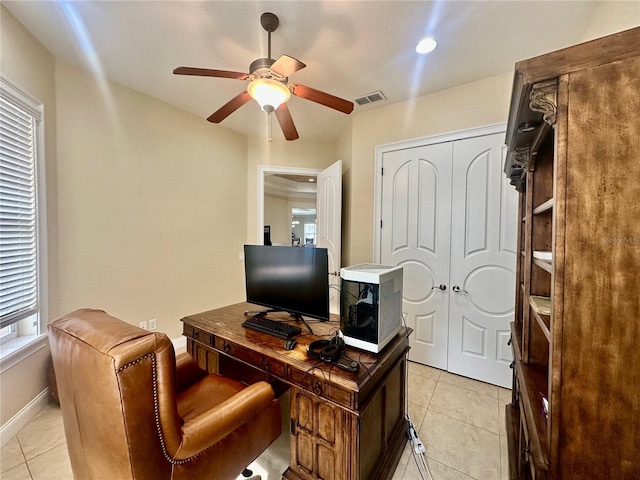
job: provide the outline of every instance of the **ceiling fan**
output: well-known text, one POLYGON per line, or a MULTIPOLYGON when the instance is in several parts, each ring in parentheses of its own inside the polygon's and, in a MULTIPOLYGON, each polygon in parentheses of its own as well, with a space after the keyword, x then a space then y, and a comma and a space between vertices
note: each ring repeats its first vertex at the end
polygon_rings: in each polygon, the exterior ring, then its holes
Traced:
POLYGON ((253 98, 259 103, 262 110, 269 114, 274 112, 286 140, 296 140, 299 136, 286 103, 292 94, 298 97, 306 99, 344 113, 349 114, 353 111, 354 103, 304 85, 289 83, 287 78, 294 73, 306 67, 304 63, 287 55, 281 55, 277 60, 271 59, 271 33, 276 30, 279 24, 279 19, 274 13, 262 13, 260 21, 262 26, 268 33, 268 57, 256 59, 249 67, 249 73, 189 67, 178 67, 173 70, 173 74, 215 77, 249 81, 247 89, 239 94, 207 118, 211 123, 219 123, 253 98))

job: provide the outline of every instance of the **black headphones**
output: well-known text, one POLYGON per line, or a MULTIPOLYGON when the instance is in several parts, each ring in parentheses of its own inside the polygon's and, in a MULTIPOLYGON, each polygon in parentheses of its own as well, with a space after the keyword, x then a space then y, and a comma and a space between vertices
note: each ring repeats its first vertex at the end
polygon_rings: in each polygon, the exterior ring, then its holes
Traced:
POLYGON ((345 347, 343 339, 336 335, 330 340, 318 340, 314 341, 309 345, 307 353, 310 358, 327 362, 332 363, 336 361, 340 358, 345 347))

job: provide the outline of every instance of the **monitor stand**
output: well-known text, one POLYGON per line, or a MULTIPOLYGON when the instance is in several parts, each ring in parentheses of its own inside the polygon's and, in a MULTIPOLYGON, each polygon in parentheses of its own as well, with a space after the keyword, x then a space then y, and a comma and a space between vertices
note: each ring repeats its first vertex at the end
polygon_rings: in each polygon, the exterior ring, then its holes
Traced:
MULTIPOLYGON (((268 310, 244 311, 245 317, 250 315, 255 316, 265 316, 270 313, 279 312, 286 312, 286 310, 272 309, 266 309, 268 310)), ((294 318, 294 320, 303 324, 306 328, 310 334, 315 334, 311 328, 302 315, 295 313, 287 312, 290 316, 294 318)))
POLYGON ((314 333, 309 325, 305 320, 302 315, 298 314, 294 314, 290 313, 291 316, 294 317, 296 321, 300 322, 306 327, 309 332, 309 333, 313 335, 314 333))

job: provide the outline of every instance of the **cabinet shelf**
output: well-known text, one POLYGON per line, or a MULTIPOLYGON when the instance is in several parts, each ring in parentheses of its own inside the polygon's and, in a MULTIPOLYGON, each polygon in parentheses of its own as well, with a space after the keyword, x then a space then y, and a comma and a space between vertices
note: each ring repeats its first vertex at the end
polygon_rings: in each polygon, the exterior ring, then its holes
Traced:
POLYGON ((536 320, 547 340, 550 341, 550 330, 551 300, 549 297, 531 296, 529 302, 536 320))
POLYGON ((532 261, 536 265, 549 273, 553 273, 552 256, 552 252, 548 251, 534 251, 532 255, 533 257, 532 261))
POLYGON ((554 200, 555 199, 551 198, 537 207, 534 208, 532 214, 537 215, 544 213, 553 209, 554 205, 554 200))
POLYGON ((549 262, 551 262, 553 257, 552 256, 552 252, 548 251, 534 251, 533 253, 533 257, 537 259, 549 262))
POLYGON ((532 263, 549 273, 553 273, 553 266, 551 261, 541 260, 543 259, 534 258, 532 263))
POLYGON ((550 297, 537 296, 533 295, 530 298, 530 303, 534 310, 541 315, 547 316, 551 316, 551 301, 550 297))
POLYGON ((521 334, 516 324, 512 322, 512 334, 515 358, 515 368, 520 388, 520 399, 527 423, 530 427, 529 436, 532 454, 535 462, 540 468, 547 469, 549 464, 548 457, 547 426, 547 419, 543 413, 542 396, 548 397, 548 371, 545 367, 534 364, 524 364, 521 354, 521 334))

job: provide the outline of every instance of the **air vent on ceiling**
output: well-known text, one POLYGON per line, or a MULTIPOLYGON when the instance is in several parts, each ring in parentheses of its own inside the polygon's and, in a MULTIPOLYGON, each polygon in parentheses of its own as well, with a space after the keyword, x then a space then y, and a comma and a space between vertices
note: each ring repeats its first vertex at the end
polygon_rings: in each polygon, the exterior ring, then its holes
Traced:
POLYGON ((386 96, 382 92, 378 90, 378 91, 370 93, 362 97, 358 98, 354 100, 358 105, 365 105, 379 101, 386 100, 386 96))

